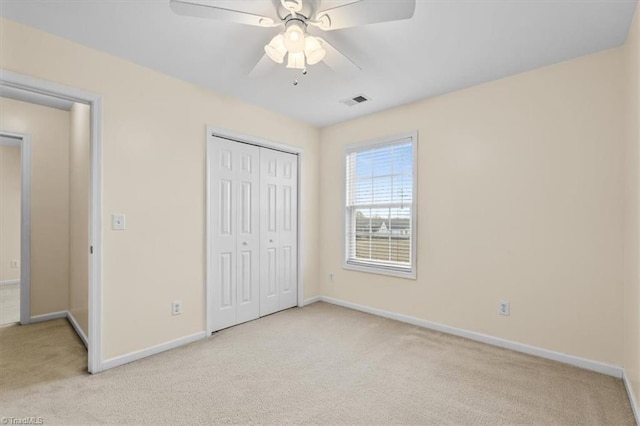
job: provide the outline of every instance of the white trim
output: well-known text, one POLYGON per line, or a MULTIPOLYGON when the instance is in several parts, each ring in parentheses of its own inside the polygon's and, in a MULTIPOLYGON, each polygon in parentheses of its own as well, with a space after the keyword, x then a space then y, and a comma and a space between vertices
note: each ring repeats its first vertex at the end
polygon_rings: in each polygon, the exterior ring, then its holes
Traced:
POLYGON ((343 162, 349 154, 363 150, 393 145, 399 142, 407 139, 411 141, 413 161, 412 168, 413 186, 412 191, 413 193, 411 207, 411 269, 406 271, 383 265, 367 265, 366 262, 348 262, 347 208, 346 191, 347 183, 346 160, 343 167, 342 192, 342 208, 343 224, 342 231, 343 253, 343 260, 342 265, 343 269, 415 280, 417 279, 417 247, 418 225, 417 220, 418 216, 417 207, 418 167, 417 168, 418 146, 418 131, 413 131, 389 136, 372 140, 362 141, 344 146, 343 162))
POLYGON ((317 302, 321 301, 321 296, 314 296, 316 297, 312 297, 305 300, 304 301, 302 306, 307 306, 317 302))
POLYGON ((80 327, 72 313, 69 311, 67 311, 67 319, 74 329, 77 335, 79 336, 83 343, 86 348, 88 348, 88 341, 87 337, 81 327, 80 327))
POLYGON ((94 253, 90 257, 88 326, 89 330, 88 349, 88 370, 92 373, 97 373, 103 370, 102 362, 103 358, 102 343, 102 265, 103 261, 102 238, 102 116, 102 97, 94 96, 91 102, 91 146, 90 150, 91 160, 90 172, 91 176, 91 233, 90 242, 94 253))
POLYGON ((623 381, 632 409, 635 419, 636 423, 640 426, 640 409, 637 404, 637 402, 633 388, 625 370, 623 370, 623 381))
POLYGON ((211 183, 212 172, 211 168, 212 154, 209 148, 209 138, 213 131, 207 126, 207 133, 205 143, 206 148, 205 163, 205 229, 205 320, 205 335, 209 336, 213 333, 213 329, 210 324, 213 310, 212 293, 213 295, 213 285, 212 281, 213 273, 211 258, 213 253, 212 242, 210 236, 211 230, 213 229, 211 221, 212 204, 211 195, 211 183))
POLYGON ((21 249, 20 272, 21 276, 20 313, 21 324, 28 324, 31 313, 30 307, 31 247, 31 140, 29 134, 22 135, 21 146, 21 163, 22 171, 21 194, 21 249))
POLYGON ((207 135, 215 136, 233 140, 238 142, 242 142, 259 146, 274 149, 293 154, 299 154, 304 152, 304 148, 300 147, 272 141, 270 140, 224 129, 207 126, 207 135))
POLYGON ((20 147, 21 138, 10 137, 2 135, 0 135, 0 146, 7 147, 20 147))
POLYGON ((31 206, 31 148, 30 135, 0 130, 0 137, 15 140, 20 148, 21 164, 21 202, 20 237, 21 244, 20 253, 20 322, 23 326, 30 322, 30 264, 31 206))
POLYGON ((297 300, 298 307, 304 307, 304 295, 303 274, 305 263, 305 257, 303 256, 305 245, 305 239, 302 238, 304 231, 305 215, 302 214, 302 206, 304 206, 306 201, 306 197, 305 195, 307 191, 303 191, 304 185, 304 181, 302 169, 304 153, 301 149, 297 154, 297 165, 298 169, 297 174, 297 197, 298 201, 297 210, 297 247, 298 251, 297 256, 298 277, 297 300))
POLYGON ((30 319, 29 323, 36 323, 53 320, 63 318, 67 318, 67 311, 60 311, 56 312, 45 314, 35 316, 31 316, 30 319))
POLYGON ((19 279, 15 280, 10 280, 0 281, 0 286, 18 285, 21 284, 21 280, 19 279))
POLYGON ((103 371, 113 368, 135 361, 169 350, 192 343, 196 341, 204 339, 208 335, 203 331, 173 340, 141 350, 135 351, 130 353, 105 360, 102 365, 103 371))
MULTIPOLYGON (((74 88, 38 79, 13 72, 0 69, 0 86, 10 87, 90 105, 91 109, 91 201, 90 212, 91 218, 90 243, 93 248, 93 253, 90 257, 89 296, 89 325, 88 370, 92 373, 102 372, 102 96, 74 88)), ((24 274, 25 257, 23 252, 22 264, 23 272, 21 279, 28 281, 29 276, 24 274)))
POLYGON ((212 225, 210 221, 211 201, 210 196, 211 160, 211 153, 209 147, 209 137, 217 137, 277 150, 297 155, 298 159, 298 186, 297 190, 298 196, 298 233, 297 237, 298 259, 297 302, 299 307, 305 306, 304 293, 304 277, 303 273, 304 259, 303 253, 304 239, 303 217, 302 213, 303 199, 305 192, 302 187, 304 183, 302 169, 304 152, 303 148, 280 143, 223 129, 207 126, 206 142, 206 163, 205 208, 206 261, 205 292, 205 328, 207 337, 214 332, 210 325, 210 319, 213 314, 213 307, 210 300, 213 290, 211 257, 212 249, 209 235, 212 225))
POLYGON ((319 300, 332 304, 391 319, 421 327, 433 330, 508 349, 571 365, 622 379, 623 373, 622 367, 612 365, 541 348, 471 331, 450 326, 401 314, 382 310, 339 299, 323 296, 319 300))

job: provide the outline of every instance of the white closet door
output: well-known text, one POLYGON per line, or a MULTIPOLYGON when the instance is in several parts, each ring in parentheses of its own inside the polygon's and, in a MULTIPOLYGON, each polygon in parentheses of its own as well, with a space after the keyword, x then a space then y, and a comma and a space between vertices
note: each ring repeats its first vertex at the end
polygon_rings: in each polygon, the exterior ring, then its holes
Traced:
POLYGON ((259 148, 214 137, 209 143, 210 154, 210 227, 210 268, 209 275, 212 282, 210 328, 214 331, 259 317, 259 208, 259 148))
POLYGON ((261 213, 260 217, 261 239, 261 251, 260 272, 261 278, 260 291, 261 295, 260 304, 260 317, 284 309, 297 306, 297 156, 264 148, 260 148, 261 174, 260 183, 261 213))
POLYGON ((237 191, 237 270, 237 324, 258 318, 260 311, 260 226, 259 222, 260 214, 260 149, 255 146, 237 143, 240 162, 237 191))

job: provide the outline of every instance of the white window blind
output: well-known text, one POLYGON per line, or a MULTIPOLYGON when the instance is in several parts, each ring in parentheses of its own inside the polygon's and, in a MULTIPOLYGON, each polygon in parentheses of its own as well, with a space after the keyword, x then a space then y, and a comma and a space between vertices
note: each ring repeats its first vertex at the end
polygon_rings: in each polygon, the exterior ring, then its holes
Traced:
POLYGON ((366 146, 346 151, 346 211, 345 266, 356 266, 411 275, 414 271, 415 229, 413 204, 414 200, 414 166, 415 136, 372 146, 366 146))

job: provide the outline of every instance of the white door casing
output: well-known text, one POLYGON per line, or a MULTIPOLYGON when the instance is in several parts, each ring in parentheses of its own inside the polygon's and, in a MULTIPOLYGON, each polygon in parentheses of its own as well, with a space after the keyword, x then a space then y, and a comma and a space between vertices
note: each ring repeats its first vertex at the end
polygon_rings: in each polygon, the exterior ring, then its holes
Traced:
MULTIPOLYGON (((90 215, 91 255, 89 274, 89 303, 88 372, 93 373, 103 372, 102 323, 102 97, 96 94, 6 70, 0 69, 0 86, 4 86, 86 104, 91 106, 91 196, 90 215)), ((23 269, 22 276, 28 276, 23 269)), ((28 313, 28 308, 23 310, 28 313)))

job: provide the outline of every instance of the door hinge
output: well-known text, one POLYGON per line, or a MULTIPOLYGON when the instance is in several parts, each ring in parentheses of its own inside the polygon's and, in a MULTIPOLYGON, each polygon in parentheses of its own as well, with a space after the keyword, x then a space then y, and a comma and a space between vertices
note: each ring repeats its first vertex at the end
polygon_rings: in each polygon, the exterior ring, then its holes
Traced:
POLYGON ((90 246, 90 254, 93 254, 93 246, 90 246))

